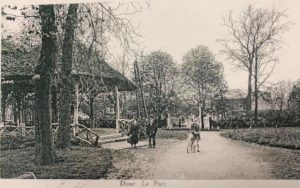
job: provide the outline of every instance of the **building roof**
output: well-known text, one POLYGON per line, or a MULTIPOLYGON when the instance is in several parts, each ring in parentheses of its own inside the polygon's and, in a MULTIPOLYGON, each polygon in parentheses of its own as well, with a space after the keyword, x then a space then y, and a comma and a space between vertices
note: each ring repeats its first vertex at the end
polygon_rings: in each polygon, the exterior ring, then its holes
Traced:
MULTIPOLYGON (((100 92, 106 92, 107 90, 111 90, 117 85, 120 91, 133 91, 137 88, 133 82, 132 82, 119 72, 113 68, 106 62, 102 60, 99 61, 95 52, 89 62, 82 58, 75 60, 73 68, 72 73, 75 78, 83 78, 87 81, 90 80, 94 80, 94 84, 98 85, 97 89, 99 93, 100 92)), ((2 80, 29 80, 29 85, 32 85, 31 79, 35 74, 35 69, 38 64, 39 60, 40 52, 39 48, 28 52, 12 49, 13 48, 4 44, 1 52, 2 80)), ((60 66, 62 62, 58 60, 56 73, 59 74, 60 66)))
POLYGON ((247 93, 239 89, 232 89, 228 91, 225 95, 226 98, 229 99, 245 99, 247 97, 247 93))

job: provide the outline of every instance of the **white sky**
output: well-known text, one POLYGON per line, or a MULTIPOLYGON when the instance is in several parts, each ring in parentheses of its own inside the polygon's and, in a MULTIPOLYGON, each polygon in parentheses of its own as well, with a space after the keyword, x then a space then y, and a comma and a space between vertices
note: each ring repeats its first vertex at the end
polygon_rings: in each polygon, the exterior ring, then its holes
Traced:
MULTIPOLYGON (((229 62, 225 61, 219 53, 221 49, 221 45, 216 40, 226 33, 224 28, 221 24, 223 15, 227 14, 231 9, 237 14, 250 3, 254 4, 258 7, 280 8, 282 10, 287 10, 288 17, 294 24, 284 37, 285 46, 280 52, 280 62, 277 66, 272 76, 269 81, 288 80, 293 81, 300 78, 300 0, 208 0, 149 0, 150 8, 143 8, 142 12, 136 15, 134 22, 139 24, 138 32, 144 37, 140 40, 143 41, 142 47, 145 54, 155 50, 162 50, 170 53, 177 63, 181 63, 183 55, 192 48, 198 45, 205 45, 209 47, 211 51, 217 55, 217 59, 224 64, 225 70, 225 78, 230 88, 241 88, 246 89, 247 77, 246 72, 233 70, 233 66, 229 62)), ((64 1, 53 0, 47 2, 59 3, 63 3, 64 1)), ((5 1, 1 3, 14 2, 19 1, 5 1)), ((147 2, 144 0, 141 2, 147 2)))
POLYGON ((181 63, 183 55, 190 49, 198 45, 207 45, 213 53, 217 54, 217 59, 223 63, 225 68, 225 77, 230 88, 241 88, 246 89, 247 75, 244 71, 235 71, 230 63, 224 60, 219 54, 222 46, 216 40, 226 33, 225 28, 221 25, 222 21, 222 16, 228 13, 230 9, 237 13, 244 8, 250 3, 254 3, 258 7, 274 7, 283 10, 287 9, 289 18, 294 24, 290 30, 284 35, 285 46, 280 52, 280 61, 269 81, 288 80, 295 80, 300 78, 300 0, 266 0, 262 1, 232 0, 191 0, 187 1, 179 0, 151 0, 149 9, 144 10, 140 19, 141 25, 140 30, 144 37, 144 46, 145 52, 159 49, 169 52, 173 57, 176 62, 181 63))

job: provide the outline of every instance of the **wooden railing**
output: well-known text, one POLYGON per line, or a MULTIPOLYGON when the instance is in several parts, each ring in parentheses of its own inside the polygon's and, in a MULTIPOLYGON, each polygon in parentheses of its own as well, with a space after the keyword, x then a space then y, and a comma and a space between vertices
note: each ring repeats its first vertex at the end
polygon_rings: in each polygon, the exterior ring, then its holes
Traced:
POLYGON ((115 125, 115 119, 97 119, 95 123, 95 128, 116 128, 115 125))
MULTIPOLYGON (((77 125, 72 124, 70 128, 70 130, 75 139, 81 143, 86 144, 90 146, 96 146, 98 145, 99 135, 92 130, 85 126, 80 124, 75 124, 77 125)), ((0 126, 0 136, 5 135, 28 136, 34 138, 35 136, 35 127, 33 126, 9 126, 5 125, 7 126, 0 126)), ((57 138, 58 131, 59 127, 59 124, 57 123, 53 123, 52 126, 52 131, 55 141, 57 138)))
POLYGON ((71 128, 73 132, 73 136, 79 141, 83 144, 86 144, 92 146, 98 146, 99 135, 89 128, 83 125, 79 124, 76 124, 75 127, 73 123, 71 126, 71 128))
POLYGON ((130 119, 119 119, 120 128, 120 132, 123 134, 127 134, 129 131, 129 126, 130 122, 134 121, 130 119))
POLYGON ((24 136, 28 136, 34 138, 35 132, 34 126, 26 126, 22 125, 20 126, 8 125, 4 125, 6 126, 1 126, 0 129, 0 133, 1 137, 3 135, 14 135, 18 136, 19 135, 24 136))

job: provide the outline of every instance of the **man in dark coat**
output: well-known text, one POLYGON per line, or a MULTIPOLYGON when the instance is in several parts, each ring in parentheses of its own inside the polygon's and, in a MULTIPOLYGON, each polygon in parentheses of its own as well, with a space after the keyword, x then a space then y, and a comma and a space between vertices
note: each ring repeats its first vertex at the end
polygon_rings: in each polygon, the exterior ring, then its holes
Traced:
POLYGON ((156 141, 155 139, 157 131, 157 127, 155 123, 154 124, 154 120, 153 118, 149 118, 149 122, 147 126, 146 132, 149 139, 149 148, 153 147, 154 149, 156 145, 156 141))

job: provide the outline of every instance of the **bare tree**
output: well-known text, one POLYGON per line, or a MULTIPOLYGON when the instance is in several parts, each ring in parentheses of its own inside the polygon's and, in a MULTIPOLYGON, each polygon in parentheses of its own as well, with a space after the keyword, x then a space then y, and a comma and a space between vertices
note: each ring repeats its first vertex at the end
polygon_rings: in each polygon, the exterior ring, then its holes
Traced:
POLYGON ((264 88, 271 94, 271 101, 270 101, 273 108, 273 109, 277 110, 278 108, 279 112, 279 117, 284 109, 288 109, 289 97, 290 93, 292 92, 293 86, 294 84, 290 81, 280 81, 264 88))
POLYGON ((234 19, 231 11, 228 16, 223 18, 223 23, 228 29, 229 36, 219 40, 223 44, 224 48, 222 51, 233 63, 237 68, 248 71, 248 86, 247 107, 247 111, 251 110, 252 83, 254 83, 255 113, 255 122, 257 122, 258 100, 258 94, 259 88, 270 76, 273 71, 278 59, 275 52, 280 48, 282 43, 281 38, 282 34, 287 31, 290 25, 290 22, 285 22, 284 19, 286 16, 285 12, 274 9, 260 9, 256 8, 252 5, 250 5, 235 19, 234 19))

